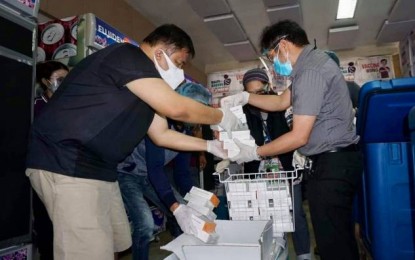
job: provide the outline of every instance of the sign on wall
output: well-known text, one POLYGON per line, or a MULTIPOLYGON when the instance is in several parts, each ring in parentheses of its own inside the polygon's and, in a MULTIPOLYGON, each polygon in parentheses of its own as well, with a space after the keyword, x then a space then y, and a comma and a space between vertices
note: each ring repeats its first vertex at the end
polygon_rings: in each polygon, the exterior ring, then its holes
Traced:
POLYGON ((371 57, 357 58, 345 59, 340 61, 340 67, 344 76, 347 81, 354 81, 361 86, 365 83, 369 81, 380 79, 390 79, 395 78, 395 73, 394 73, 392 56, 388 55, 383 56, 377 56, 371 57))

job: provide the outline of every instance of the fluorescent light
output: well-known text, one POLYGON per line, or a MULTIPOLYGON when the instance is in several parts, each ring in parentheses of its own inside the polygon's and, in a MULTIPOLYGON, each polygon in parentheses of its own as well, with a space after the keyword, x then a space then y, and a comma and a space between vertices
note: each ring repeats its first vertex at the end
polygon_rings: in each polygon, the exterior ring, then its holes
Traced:
POLYGON ((346 19, 353 18, 354 16, 355 11, 357 3, 357 0, 339 0, 337 15, 336 19, 346 19))

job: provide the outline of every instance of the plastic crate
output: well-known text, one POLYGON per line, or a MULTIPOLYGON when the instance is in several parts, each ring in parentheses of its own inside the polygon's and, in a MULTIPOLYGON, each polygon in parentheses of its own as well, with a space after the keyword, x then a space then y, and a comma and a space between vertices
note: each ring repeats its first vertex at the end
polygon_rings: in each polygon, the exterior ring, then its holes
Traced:
POLYGON ((251 173, 231 174, 228 168, 222 173, 213 173, 219 176, 219 181, 225 184, 225 188, 228 204, 229 214, 230 220, 238 221, 239 220, 272 220, 273 224, 273 233, 274 237, 281 237, 284 232, 295 232, 295 224, 293 211, 294 205, 293 194, 293 181, 297 176, 297 169, 293 171, 284 171, 261 173, 251 173))

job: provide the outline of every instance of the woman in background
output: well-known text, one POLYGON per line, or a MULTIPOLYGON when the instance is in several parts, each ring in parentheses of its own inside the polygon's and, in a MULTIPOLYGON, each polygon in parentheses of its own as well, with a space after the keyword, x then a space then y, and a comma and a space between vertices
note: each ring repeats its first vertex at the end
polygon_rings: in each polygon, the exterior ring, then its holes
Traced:
POLYGON ((39 97, 36 97, 34 101, 34 117, 38 117, 37 116, 44 106, 49 100, 52 96, 68 73, 69 71, 68 67, 64 64, 60 62, 56 61, 45 61, 47 62, 38 63, 36 67, 36 80, 40 87, 42 92, 39 97))

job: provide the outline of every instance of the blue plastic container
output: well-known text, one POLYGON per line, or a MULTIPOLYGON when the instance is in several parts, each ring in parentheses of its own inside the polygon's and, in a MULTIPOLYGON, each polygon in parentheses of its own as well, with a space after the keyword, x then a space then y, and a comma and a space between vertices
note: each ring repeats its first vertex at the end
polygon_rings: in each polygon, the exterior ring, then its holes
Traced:
POLYGON ((409 121, 408 119, 409 124, 409 128, 411 137, 412 149, 412 158, 413 168, 415 172, 415 106, 410 110, 409 115, 409 121))
POLYGON ((363 238, 374 259, 415 259, 415 188, 413 154, 409 124, 409 111, 415 104, 415 78, 406 78, 387 81, 375 81, 367 83, 362 87, 359 97, 359 108, 357 126, 358 133, 361 137, 361 142, 365 165, 362 189, 359 193, 359 202, 361 206, 359 212, 359 219, 361 223, 363 238))

